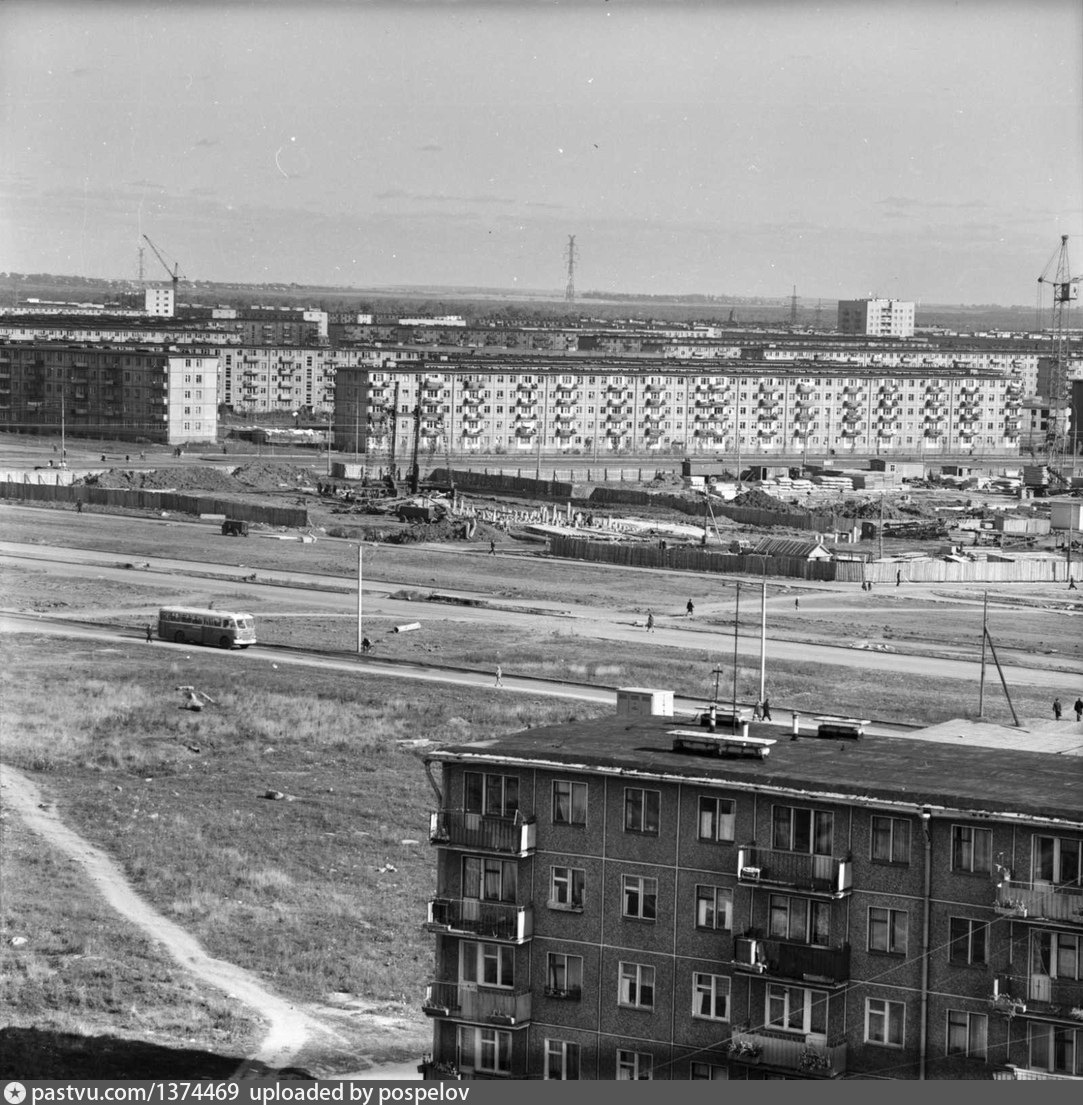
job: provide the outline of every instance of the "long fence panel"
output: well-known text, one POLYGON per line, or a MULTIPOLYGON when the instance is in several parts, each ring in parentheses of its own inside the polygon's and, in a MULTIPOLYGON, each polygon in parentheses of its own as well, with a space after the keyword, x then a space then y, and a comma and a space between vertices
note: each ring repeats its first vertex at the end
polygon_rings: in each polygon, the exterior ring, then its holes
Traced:
POLYGON ((304 508, 226 500, 168 492, 156 492, 137 489, 127 490, 83 485, 73 486, 38 484, 19 481, 2 481, 0 485, 0 498, 28 501, 74 503, 80 502, 96 506, 150 510, 198 515, 205 514, 224 514, 233 518, 280 527, 301 528, 309 525, 308 511, 304 508))

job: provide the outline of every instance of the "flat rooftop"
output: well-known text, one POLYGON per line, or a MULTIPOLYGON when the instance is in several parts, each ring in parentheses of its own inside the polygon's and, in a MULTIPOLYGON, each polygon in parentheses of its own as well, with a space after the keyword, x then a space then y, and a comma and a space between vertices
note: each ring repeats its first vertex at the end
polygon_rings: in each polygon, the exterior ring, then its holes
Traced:
MULTIPOLYGON (((750 722, 748 736, 775 740, 767 759, 674 752, 672 730, 695 728, 685 719, 661 717, 639 718, 615 715, 593 720, 532 729, 498 738, 434 750, 427 758, 439 761, 498 758, 531 766, 579 766, 629 776, 707 779, 744 788, 761 787, 800 791, 844 801, 848 797, 942 808, 1028 815, 1068 820, 1083 829, 1083 725, 1062 720, 1065 747, 1043 750, 1040 736, 1033 749, 1025 746, 1028 734, 995 726, 980 727, 1003 732, 998 742, 993 732, 976 741, 973 722, 948 723, 904 736, 866 735, 857 739, 819 738, 806 728, 796 741, 785 726, 750 722)), ((719 735, 726 735, 728 728, 720 724, 719 735)))

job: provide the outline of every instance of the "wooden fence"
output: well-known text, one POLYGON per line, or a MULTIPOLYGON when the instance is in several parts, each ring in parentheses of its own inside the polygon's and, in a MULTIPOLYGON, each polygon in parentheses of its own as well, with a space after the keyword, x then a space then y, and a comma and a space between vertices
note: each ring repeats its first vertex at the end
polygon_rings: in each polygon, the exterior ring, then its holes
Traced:
POLYGON ((305 508, 267 505, 167 492, 113 489, 82 485, 77 486, 47 485, 3 480, 0 484, 0 498, 48 502, 75 503, 191 514, 223 514, 231 518, 283 527, 298 528, 309 526, 308 512, 305 508))

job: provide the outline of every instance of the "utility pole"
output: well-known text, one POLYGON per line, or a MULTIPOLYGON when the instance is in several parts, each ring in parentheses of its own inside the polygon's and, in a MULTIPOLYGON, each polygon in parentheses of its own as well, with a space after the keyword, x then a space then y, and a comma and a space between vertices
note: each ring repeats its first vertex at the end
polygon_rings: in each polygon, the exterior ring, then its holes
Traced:
MULTIPOLYGON (((766 639, 766 582, 765 575, 761 582, 761 623, 760 646, 760 668, 759 701, 762 705, 765 698, 766 639)), ((766 566, 766 562, 764 562, 764 573, 766 566)))
POLYGON ((988 592, 985 591, 983 601, 982 646, 979 691, 979 719, 984 719, 984 696, 986 669, 986 644, 988 632, 987 625, 988 592))
POLYGON ((882 561, 884 554, 883 542, 884 536, 884 508, 885 502, 884 497, 884 493, 882 490, 880 500, 880 512, 878 532, 878 559, 882 561))
POLYGON ((362 621, 363 601, 363 540, 359 539, 358 548, 357 575, 357 637, 356 650, 360 655, 363 651, 362 645, 363 637, 362 621))
POLYGON ((735 734, 738 726, 737 714, 737 692, 738 670, 738 635, 740 600, 740 581, 736 581, 735 617, 734 622, 734 647, 732 693, 732 729, 735 734))

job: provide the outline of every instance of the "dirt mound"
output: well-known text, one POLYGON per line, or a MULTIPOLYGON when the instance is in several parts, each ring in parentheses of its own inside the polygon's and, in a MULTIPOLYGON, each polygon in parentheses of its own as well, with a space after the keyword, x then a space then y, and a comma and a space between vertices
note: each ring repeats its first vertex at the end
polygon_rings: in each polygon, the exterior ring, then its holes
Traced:
POLYGON ((855 519, 877 519, 881 518, 894 520, 906 516, 897 505, 887 500, 881 505, 880 499, 865 499, 861 500, 849 500, 833 506, 833 512, 836 516, 855 519))
POLYGON ((258 490, 271 491, 314 485, 318 478, 312 467, 256 461, 233 470, 233 479, 245 487, 258 490))
POLYGON ((784 513, 801 513, 801 509, 774 497, 761 490, 753 488, 737 495, 729 505, 740 507, 779 512, 784 513))
POLYGON ((89 476, 83 481, 86 485, 118 490, 176 490, 181 492, 194 491, 235 491, 244 488, 227 473, 217 468, 178 467, 145 471, 136 471, 121 469, 111 469, 106 472, 89 476))

